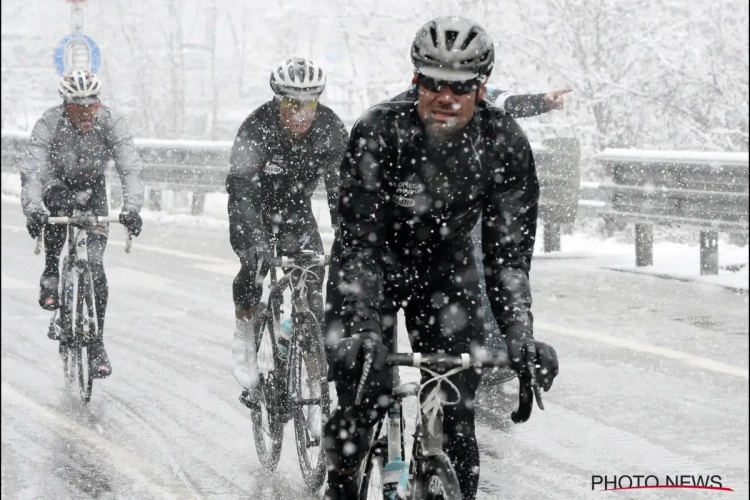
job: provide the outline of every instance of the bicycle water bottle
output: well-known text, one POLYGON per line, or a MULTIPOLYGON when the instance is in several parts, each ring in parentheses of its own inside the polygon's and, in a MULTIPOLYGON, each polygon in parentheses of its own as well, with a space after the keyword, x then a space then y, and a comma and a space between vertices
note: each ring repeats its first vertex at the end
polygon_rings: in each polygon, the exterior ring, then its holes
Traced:
POLYGON ((286 358, 288 354, 288 348, 291 336, 292 326, 292 318, 284 318, 281 323, 281 329, 278 341, 278 349, 279 353, 282 357, 286 358))
POLYGON ((389 500, 402 500, 406 498, 406 485, 408 477, 408 466, 406 462, 402 460, 400 456, 395 456, 394 460, 390 461, 385 465, 383 475, 383 498, 389 500))

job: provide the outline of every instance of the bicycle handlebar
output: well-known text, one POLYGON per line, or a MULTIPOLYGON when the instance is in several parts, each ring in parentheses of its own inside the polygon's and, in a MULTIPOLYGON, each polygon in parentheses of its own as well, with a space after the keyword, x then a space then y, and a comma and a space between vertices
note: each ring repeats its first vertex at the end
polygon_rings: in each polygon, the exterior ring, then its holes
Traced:
POLYGON ((464 369, 473 368, 479 369, 488 368, 511 368, 511 361, 505 353, 487 351, 479 354, 466 354, 458 355, 436 354, 425 355, 418 353, 394 353, 387 355, 386 364, 390 366, 408 366, 417 368, 444 369, 463 367, 464 369))
MULTIPOLYGON (((119 216, 101 216, 79 215, 73 215, 75 216, 47 217, 47 224, 72 224, 81 226, 92 225, 99 223, 120 223, 119 216)), ((42 240, 43 238, 41 234, 37 237, 34 252, 36 256, 41 252, 42 240)), ((129 254, 132 246, 132 234, 128 233, 125 248, 125 252, 129 254)))
POLYGON ((67 224, 88 225, 92 225, 98 223, 120 223, 119 216, 99 216, 77 215, 69 217, 65 216, 61 217, 48 217, 47 223, 52 224, 67 224))
POLYGON ((287 267, 292 265, 305 266, 315 265, 322 266, 328 265, 330 262, 330 255, 309 254, 311 255, 302 254, 297 256, 291 257, 282 256, 269 259, 270 265, 276 267, 287 267))
MULTIPOLYGON (((443 369, 458 368, 468 369, 499 368, 513 368, 508 354, 482 349, 474 354, 464 353, 460 355, 408 353, 391 353, 386 357, 386 366, 409 366, 417 368, 443 369)), ((519 376, 519 404, 517 410, 511 413, 511 420, 515 423, 524 423, 530 418, 535 398, 540 409, 544 410, 541 394, 537 385, 533 379, 519 376)), ((365 342, 364 351, 364 361, 362 375, 356 388, 354 407, 360 406, 364 391, 365 384, 371 368, 375 350, 365 342)))

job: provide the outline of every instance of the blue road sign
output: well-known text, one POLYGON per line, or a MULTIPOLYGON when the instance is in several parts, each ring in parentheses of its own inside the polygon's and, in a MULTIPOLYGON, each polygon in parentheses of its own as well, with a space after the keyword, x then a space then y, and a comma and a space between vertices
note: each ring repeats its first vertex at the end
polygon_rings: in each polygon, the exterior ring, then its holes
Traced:
POLYGON ((54 52, 54 61, 58 74, 62 75, 67 74, 75 70, 85 70, 95 74, 98 71, 101 63, 101 54, 98 45, 88 36, 81 34, 73 34, 66 37, 60 41, 54 52))

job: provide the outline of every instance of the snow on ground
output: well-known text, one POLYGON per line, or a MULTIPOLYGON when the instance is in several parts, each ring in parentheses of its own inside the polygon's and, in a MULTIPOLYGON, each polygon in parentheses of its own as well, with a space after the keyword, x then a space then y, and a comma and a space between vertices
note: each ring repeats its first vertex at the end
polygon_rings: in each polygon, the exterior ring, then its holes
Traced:
MULTIPOLYGON (((622 271, 646 274, 675 279, 693 281, 748 291, 748 248, 731 244, 725 241, 719 242, 719 275, 707 276, 700 275, 700 250, 697 244, 666 242, 654 242, 653 265, 645 267, 635 267, 635 244, 631 242, 624 242, 616 236, 605 239, 581 233, 570 235, 562 235, 560 252, 541 253, 541 243, 535 254, 535 259, 544 258, 564 259, 569 258, 592 259, 598 267, 622 271)), ((542 242, 541 232, 537 241, 542 242)))

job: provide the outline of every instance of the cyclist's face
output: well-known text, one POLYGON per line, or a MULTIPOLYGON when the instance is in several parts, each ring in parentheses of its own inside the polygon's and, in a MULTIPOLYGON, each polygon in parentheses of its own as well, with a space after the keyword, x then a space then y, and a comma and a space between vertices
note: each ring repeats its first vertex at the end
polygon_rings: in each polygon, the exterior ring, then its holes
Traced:
POLYGON ((315 118, 318 104, 317 100, 305 101, 299 101, 287 98, 282 98, 280 106, 280 117, 282 125, 289 131, 296 135, 303 135, 308 132, 315 118))
POLYGON ((100 104, 98 103, 87 105, 83 105, 68 103, 66 107, 71 123, 75 129, 81 132, 88 132, 93 129, 94 123, 100 104))
POLYGON ((427 128, 438 135, 450 135, 462 129, 470 122, 473 117, 477 101, 483 99, 486 92, 486 84, 477 82, 476 88, 464 94, 458 94, 448 85, 434 85, 441 82, 430 81, 428 86, 440 90, 432 90, 418 81, 418 75, 414 75, 413 83, 418 83, 418 90, 417 109, 420 117, 427 128))

